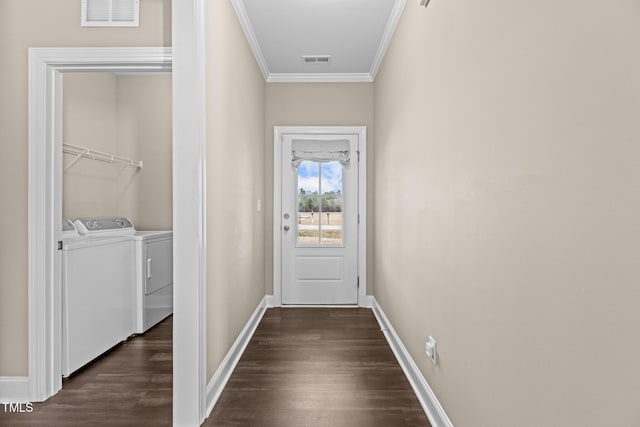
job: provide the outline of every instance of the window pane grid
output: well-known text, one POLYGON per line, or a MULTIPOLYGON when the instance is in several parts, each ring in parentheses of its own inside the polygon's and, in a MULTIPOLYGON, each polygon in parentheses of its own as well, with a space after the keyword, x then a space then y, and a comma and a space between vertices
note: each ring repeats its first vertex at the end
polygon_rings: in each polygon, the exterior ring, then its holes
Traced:
POLYGON ((302 161, 298 168, 298 192, 297 199, 298 203, 297 222, 297 246, 343 246, 343 224, 342 217, 343 205, 342 182, 342 165, 336 161, 322 163, 310 161, 302 161))

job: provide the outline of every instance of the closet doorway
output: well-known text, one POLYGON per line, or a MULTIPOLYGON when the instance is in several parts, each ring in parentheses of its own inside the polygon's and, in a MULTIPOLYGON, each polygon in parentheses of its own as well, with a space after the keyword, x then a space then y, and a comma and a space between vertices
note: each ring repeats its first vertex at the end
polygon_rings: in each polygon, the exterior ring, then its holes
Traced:
MULTIPOLYGON (((64 108, 64 78, 72 73, 103 73, 106 79, 128 78, 129 82, 122 85, 136 85, 134 77, 156 73, 164 75, 171 72, 172 57, 170 48, 62 48, 58 49, 30 49, 29 66, 29 235, 29 393, 31 401, 42 401, 55 394, 62 387, 61 364, 62 344, 61 309, 61 254, 59 249, 62 238, 63 191, 63 168, 69 166, 73 160, 63 161, 63 144, 91 148, 92 141, 82 144, 65 141, 63 112, 64 108)), ((124 175, 120 184, 114 183, 115 193, 119 187, 126 196, 119 203, 132 214, 138 215, 142 208, 131 202, 134 198, 133 176, 124 175)), ((79 162, 92 159, 78 159, 72 167, 80 166, 79 162)), ((136 101, 129 96, 128 102, 131 106, 136 101)), ((174 189, 167 189, 169 200, 174 189)), ((163 221, 167 224, 172 222, 165 217, 163 221)))
MULTIPOLYGON (((127 340, 128 346, 135 346, 144 339, 128 340, 133 334, 146 336, 146 331, 171 314, 173 293, 172 260, 172 82, 170 73, 114 72, 76 72, 63 74, 63 135, 62 213, 63 217, 62 270, 62 377, 82 377, 83 382, 93 378, 92 371, 81 369, 92 362, 107 363, 114 354, 108 350, 127 340), (84 228, 96 224, 101 227, 84 228)), ((141 377, 147 370, 156 372, 164 379, 172 372, 170 354, 163 353, 150 360, 137 371, 141 377)), ((136 370, 129 371, 124 367, 111 373, 126 373, 136 377, 136 370)), ((71 385, 63 379, 63 388, 71 385)), ((171 391, 169 387, 163 387, 165 394, 171 391)))

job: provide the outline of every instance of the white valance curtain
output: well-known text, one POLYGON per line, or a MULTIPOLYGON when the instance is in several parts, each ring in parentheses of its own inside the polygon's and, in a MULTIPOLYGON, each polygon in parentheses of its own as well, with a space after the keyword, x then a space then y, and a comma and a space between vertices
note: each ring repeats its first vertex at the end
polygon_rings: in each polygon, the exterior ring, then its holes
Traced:
POLYGON ((349 141, 345 139, 340 140, 292 140, 292 164, 296 169, 304 160, 322 163, 334 161, 337 161, 344 166, 348 166, 350 161, 350 156, 349 141))

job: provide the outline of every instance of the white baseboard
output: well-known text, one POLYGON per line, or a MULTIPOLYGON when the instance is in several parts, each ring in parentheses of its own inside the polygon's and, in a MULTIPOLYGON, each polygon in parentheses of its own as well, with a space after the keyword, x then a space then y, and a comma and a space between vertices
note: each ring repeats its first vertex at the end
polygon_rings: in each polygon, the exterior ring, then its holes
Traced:
MULTIPOLYGON (((311 305, 285 305, 289 308, 294 307, 339 307, 337 308, 344 307, 351 308, 355 307, 372 308, 373 306, 373 296, 367 294, 363 303, 358 305, 349 306, 339 305, 319 305, 315 306, 311 305)), ((280 307, 282 306, 275 303, 275 299, 274 295, 266 295, 267 308, 280 307)))
POLYGON ((362 308, 358 305, 341 305, 321 304, 287 304, 280 306, 287 309, 290 308, 335 308, 342 309, 347 308, 345 309, 362 308))
POLYGON ((401 341, 376 299, 370 295, 372 309, 391 348, 413 389, 424 411, 433 427, 453 427, 453 425, 430 387, 419 369, 401 341))
POLYGON ((213 376, 207 385, 206 400, 206 408, 207 406, 206 418, 210 415, 231 375, 268 307, 269 296, 265 296, 261 301, 249 319, 213 376))
POLYGON ((29 378, 26 376, 4 376, 0 378, 0 403, 22 403, 30 401, 29 384, 29 378))

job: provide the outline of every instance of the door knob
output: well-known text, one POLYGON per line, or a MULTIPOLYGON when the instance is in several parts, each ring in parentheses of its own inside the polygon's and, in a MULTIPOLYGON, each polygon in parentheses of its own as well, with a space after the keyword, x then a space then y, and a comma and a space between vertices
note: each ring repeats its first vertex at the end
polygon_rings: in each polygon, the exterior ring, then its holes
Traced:
POLYGON ((286 225, 283 227, 284 231, 289 231, 290 227, 287 225, 286 225))

